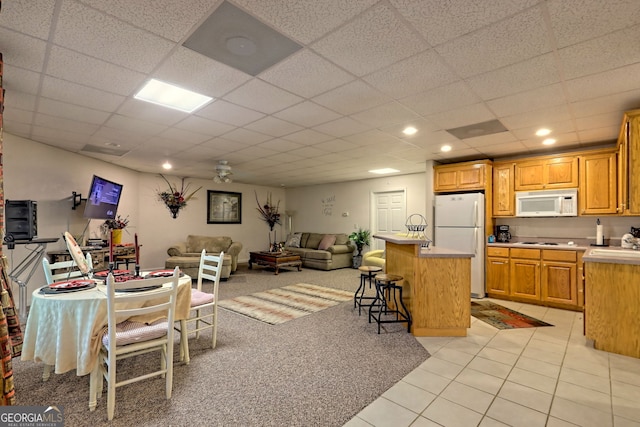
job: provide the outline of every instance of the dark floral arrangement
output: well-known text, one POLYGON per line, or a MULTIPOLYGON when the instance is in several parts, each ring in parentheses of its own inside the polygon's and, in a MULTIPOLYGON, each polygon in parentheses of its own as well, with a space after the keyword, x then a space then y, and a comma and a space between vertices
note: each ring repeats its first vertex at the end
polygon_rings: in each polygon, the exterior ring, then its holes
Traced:
POLYGON ((255 193, 256 200, 258 207, 255 209, 261 214, 262 218, 269 226, 271 231, 273 231, 273 228, 276 224, 281 225, 281 215, 278 211, 280 202, 275 205, 273 205, 271 198, 271 193, 268 194, 265 204, 261 204, 258 199, 257 193, 255 193))
POLYGON ((159 191, 158 193, 159 199, 165 203, 168 207, 183 208, 198 190, 199 191, 202 187, 200 187, 190 193, 188 192, 190 184, 185 185, 185 178, 182 178, 180 190, 177 186, 172 185, 163 175, 160 175, 169 186, 169 190, 159 191))
POLYGON ((115 219, 108 219, 103 223, 102 227, 109 230, 119 229, 123 229, 126 228, 129 223, 129 218, 128 216, 124 218, 120 215, 117 215, 115 219))

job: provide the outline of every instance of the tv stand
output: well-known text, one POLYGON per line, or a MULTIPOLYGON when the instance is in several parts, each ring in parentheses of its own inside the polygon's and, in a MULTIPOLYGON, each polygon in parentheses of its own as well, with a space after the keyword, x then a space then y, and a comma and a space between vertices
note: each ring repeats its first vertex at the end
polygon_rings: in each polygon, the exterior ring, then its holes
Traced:
POLYGON ((72 194, 72 210, 76 210, 77 207, 81 205, 82 201, 86 201, 87 199, 85 198, 83 199, 80 194, 73 191, 72 194))
POLYGON ((14 240, 7 248, 14 249, 15 245, 25 245, 35 244, 36 246, 32 248, 26 247, 30 252, 8 275, 10 279, 18 284, 19 288, 19 318, 20 322, 26 321, 27 313, 27 286, 29 281, 37 269, 41 264, 48 243, 58 242, 59 238, 41 238, 29 240, 14 240), (21 281, 20 276, 28 270, 26 278, 21 281))

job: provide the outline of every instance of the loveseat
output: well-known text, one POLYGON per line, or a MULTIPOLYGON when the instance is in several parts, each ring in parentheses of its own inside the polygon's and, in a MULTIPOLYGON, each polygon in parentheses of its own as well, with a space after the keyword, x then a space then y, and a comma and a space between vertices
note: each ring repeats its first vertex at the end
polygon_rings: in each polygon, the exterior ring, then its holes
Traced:
POLYGON ((305 232, 301 233, 295 233, 288 238, 285 244, 285 250, 300 255, 303 267, 306 267, 323 270, 330 270, 349 267, 352 267, 353 261, 353 253, 356 248, 346 234, 339 233, 335 234, 326 234, 318 233, 305 232))
POLYGON ((193 278, 197 278, 201 253, 204 248, 208 254, 218 254, 224 250, 224 256, 221 273, 221 279, 228 279, 232 273, 236 271, 238 262, 238 257, 243 246, 241 242, 233 242, 231 238, 226 236, 214 236, 188 235, 186 241, 177 243, 168 248, 167 252, 170 257, 165 262, 165 268, 172 269, 177 266, 186 274, 193 278))

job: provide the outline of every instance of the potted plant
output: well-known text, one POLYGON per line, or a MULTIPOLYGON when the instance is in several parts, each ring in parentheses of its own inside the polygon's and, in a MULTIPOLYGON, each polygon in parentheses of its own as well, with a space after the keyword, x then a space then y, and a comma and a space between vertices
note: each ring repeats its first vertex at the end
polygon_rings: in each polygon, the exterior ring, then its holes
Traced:
POLYGON ((358 252, 357 256, 361 258, 363 248, 366 244, 367 247, 370 243, 371 234, 369 230, 364 230, 361 228, 359 228, 358 231, 354 232, 349 235, 349 239, 353 241, 357 248, 358 252))

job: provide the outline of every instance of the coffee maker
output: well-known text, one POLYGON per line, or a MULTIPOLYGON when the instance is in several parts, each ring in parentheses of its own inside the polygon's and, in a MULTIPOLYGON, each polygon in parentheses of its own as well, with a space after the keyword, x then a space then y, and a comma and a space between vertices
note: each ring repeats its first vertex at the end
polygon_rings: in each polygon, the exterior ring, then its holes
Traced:
POLYGON ((505 243, 507 243, 511 240, 511 235, 509 231, 509 226, 507 225, 497 225, 495 234, 497 243, 498 242, 505 243))

